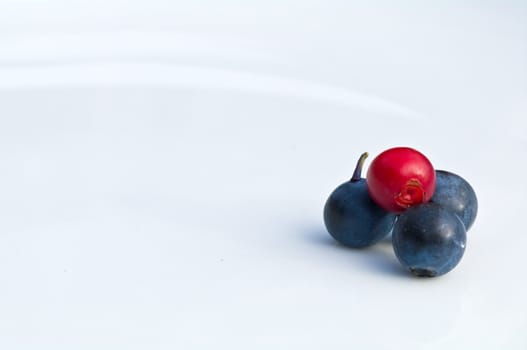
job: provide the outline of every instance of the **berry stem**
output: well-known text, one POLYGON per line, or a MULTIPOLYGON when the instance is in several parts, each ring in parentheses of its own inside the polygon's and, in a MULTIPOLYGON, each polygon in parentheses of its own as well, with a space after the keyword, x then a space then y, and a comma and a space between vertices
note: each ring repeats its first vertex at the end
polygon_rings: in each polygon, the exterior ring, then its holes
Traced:
POLYGON ((362 168, 365 160, 368 156, 368 152, 364 152, 360 157, 357 163, 355 170, 351 179, 350 180, 351 182, 355 182, 360 180, 361 178, 362 168))

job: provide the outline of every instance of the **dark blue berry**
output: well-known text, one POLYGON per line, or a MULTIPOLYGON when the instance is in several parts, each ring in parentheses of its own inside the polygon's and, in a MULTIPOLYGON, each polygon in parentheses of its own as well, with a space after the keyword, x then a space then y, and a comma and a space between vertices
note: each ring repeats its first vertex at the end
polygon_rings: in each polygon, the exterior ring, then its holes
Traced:
POLYGON ((464 253, 466 241, 466 231, 464 225, 458 216, 451 211, 439 205, 432 203, 428 203, 409 208, 399 216, 393 228, 392 237, 393 248, 397 257, 403 266, 416 276, 422 276, 431 277, 443 275, 453 269, 460 261, 464 253))
POLYGON ((334 239, 344 245, 356 248, 361 248, 369 246, 375 243, 385 237, 391 232, 395 219, 395 215, 387 212, 376 204, 370 197, 367 190, 365 179, 360 178, 361 174, 362 165, 368 153, 364 153, 360 158, 356 169, 352 179, 336 188, 329 197, 324 208, 324 220, 327 230, 334 239))
POLYGON ((453 173, 441 170, 436 170, 436 188, 431 200, 431 201, 440 205, 452 211, 459 216, 461 220, 464 224, 467 231, 472 225, 476 218, 478 207, 478 203, 476 195, 473 189, 469 183, 461 177, 453 173))

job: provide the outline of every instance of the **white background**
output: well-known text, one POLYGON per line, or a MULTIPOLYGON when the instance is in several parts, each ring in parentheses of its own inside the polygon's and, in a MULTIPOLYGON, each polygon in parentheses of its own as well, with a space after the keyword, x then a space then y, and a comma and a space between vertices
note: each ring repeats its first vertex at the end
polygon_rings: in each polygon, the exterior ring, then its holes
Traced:
POLYGON ((15 0, 0 2, 0 349, 177 349, 225 348, 256 349, 395 349, 527 349, 527 307, 525 211, 527 132, 527 3, 521 1, 418 2, 260 1, 59 1, 15 0), (437 279, 411 278, 398 264, 388 240, 363 251, 341 248, 325 233, 321 211, 329 192, 351 176, 357 158, 364 150, 374 155, 396 145, 413 146, 427 155, 436 167, 463 175, 475 188, 480 206, 477 221, 469 233, 465 257, 454 271, 437 279))

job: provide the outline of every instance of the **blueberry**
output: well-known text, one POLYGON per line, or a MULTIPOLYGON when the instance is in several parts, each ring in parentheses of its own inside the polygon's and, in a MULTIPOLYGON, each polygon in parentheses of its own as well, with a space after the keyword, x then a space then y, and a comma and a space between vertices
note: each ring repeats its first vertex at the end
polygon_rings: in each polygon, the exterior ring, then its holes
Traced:
POLYGON ((439 205, 432 203, 427 203, 409 208, 399 216, 392 233, 392 241, 395 254, 403 266, 416 276, 422 276, 431 277, 443 275, 453 269, 460 261, 464 253, 466 241, 466 232, 465 227, 460 218, 451 211, 439 205))
POLYGON ((469 183, 461 177, 453 173, 441 170, 436 170, 436 188, 431 200, 431 201, 440 205, 452 211, 457 215, 458 215, 464 224, 467 231, 469 230, 476 218, 478 207, 478 203, 476 195, 473 189, 469 183))
POLYGON ((395 215, 387 212, 376 204, 369 196, 365 179, 360 177, 363 163, 368 153, 364 153, 359 160, 353 176, 351 180, 342 184, 334 190, 327 200, 324 209, 324 220, 327 230, 334 239, 344 245, 356 248, 362 248, 373 244, 385 237, 391 232, 395 219, 395 215))

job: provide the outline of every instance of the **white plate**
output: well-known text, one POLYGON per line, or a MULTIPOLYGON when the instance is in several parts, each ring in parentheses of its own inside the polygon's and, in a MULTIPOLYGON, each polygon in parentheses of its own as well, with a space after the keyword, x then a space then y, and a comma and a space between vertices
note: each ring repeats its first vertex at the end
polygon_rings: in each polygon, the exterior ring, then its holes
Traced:
POLYGON ((475 5, 474 9, 444 4, 441 8, 343 5, 339 2, 250 5, 208 2, 204 5, 132 2, 125 10, 115 2, 89 2, 78 8, 56 0, 33 17, 32 2, 3 4, 0 15, 0 131, 0 347, 12 349, 175 348, 318 348, 526 349, 527 314, 524 247, 527 242, 522 220, 527 192, 524 179, 527 130, 524 120, 527 98, 525 5, 475 5), (468 237, 466 254, 457 269, 437 279, 413 279, 399 266, 388 240, 362 252, 343 248, 332 241, 322 224, 322 206, 332 189, 350 177, 358 155, 367 150, 372 156, 396 144, 421 149, 437 167, 457 172, 471 182, 481 202, 478 218, 468 237))

